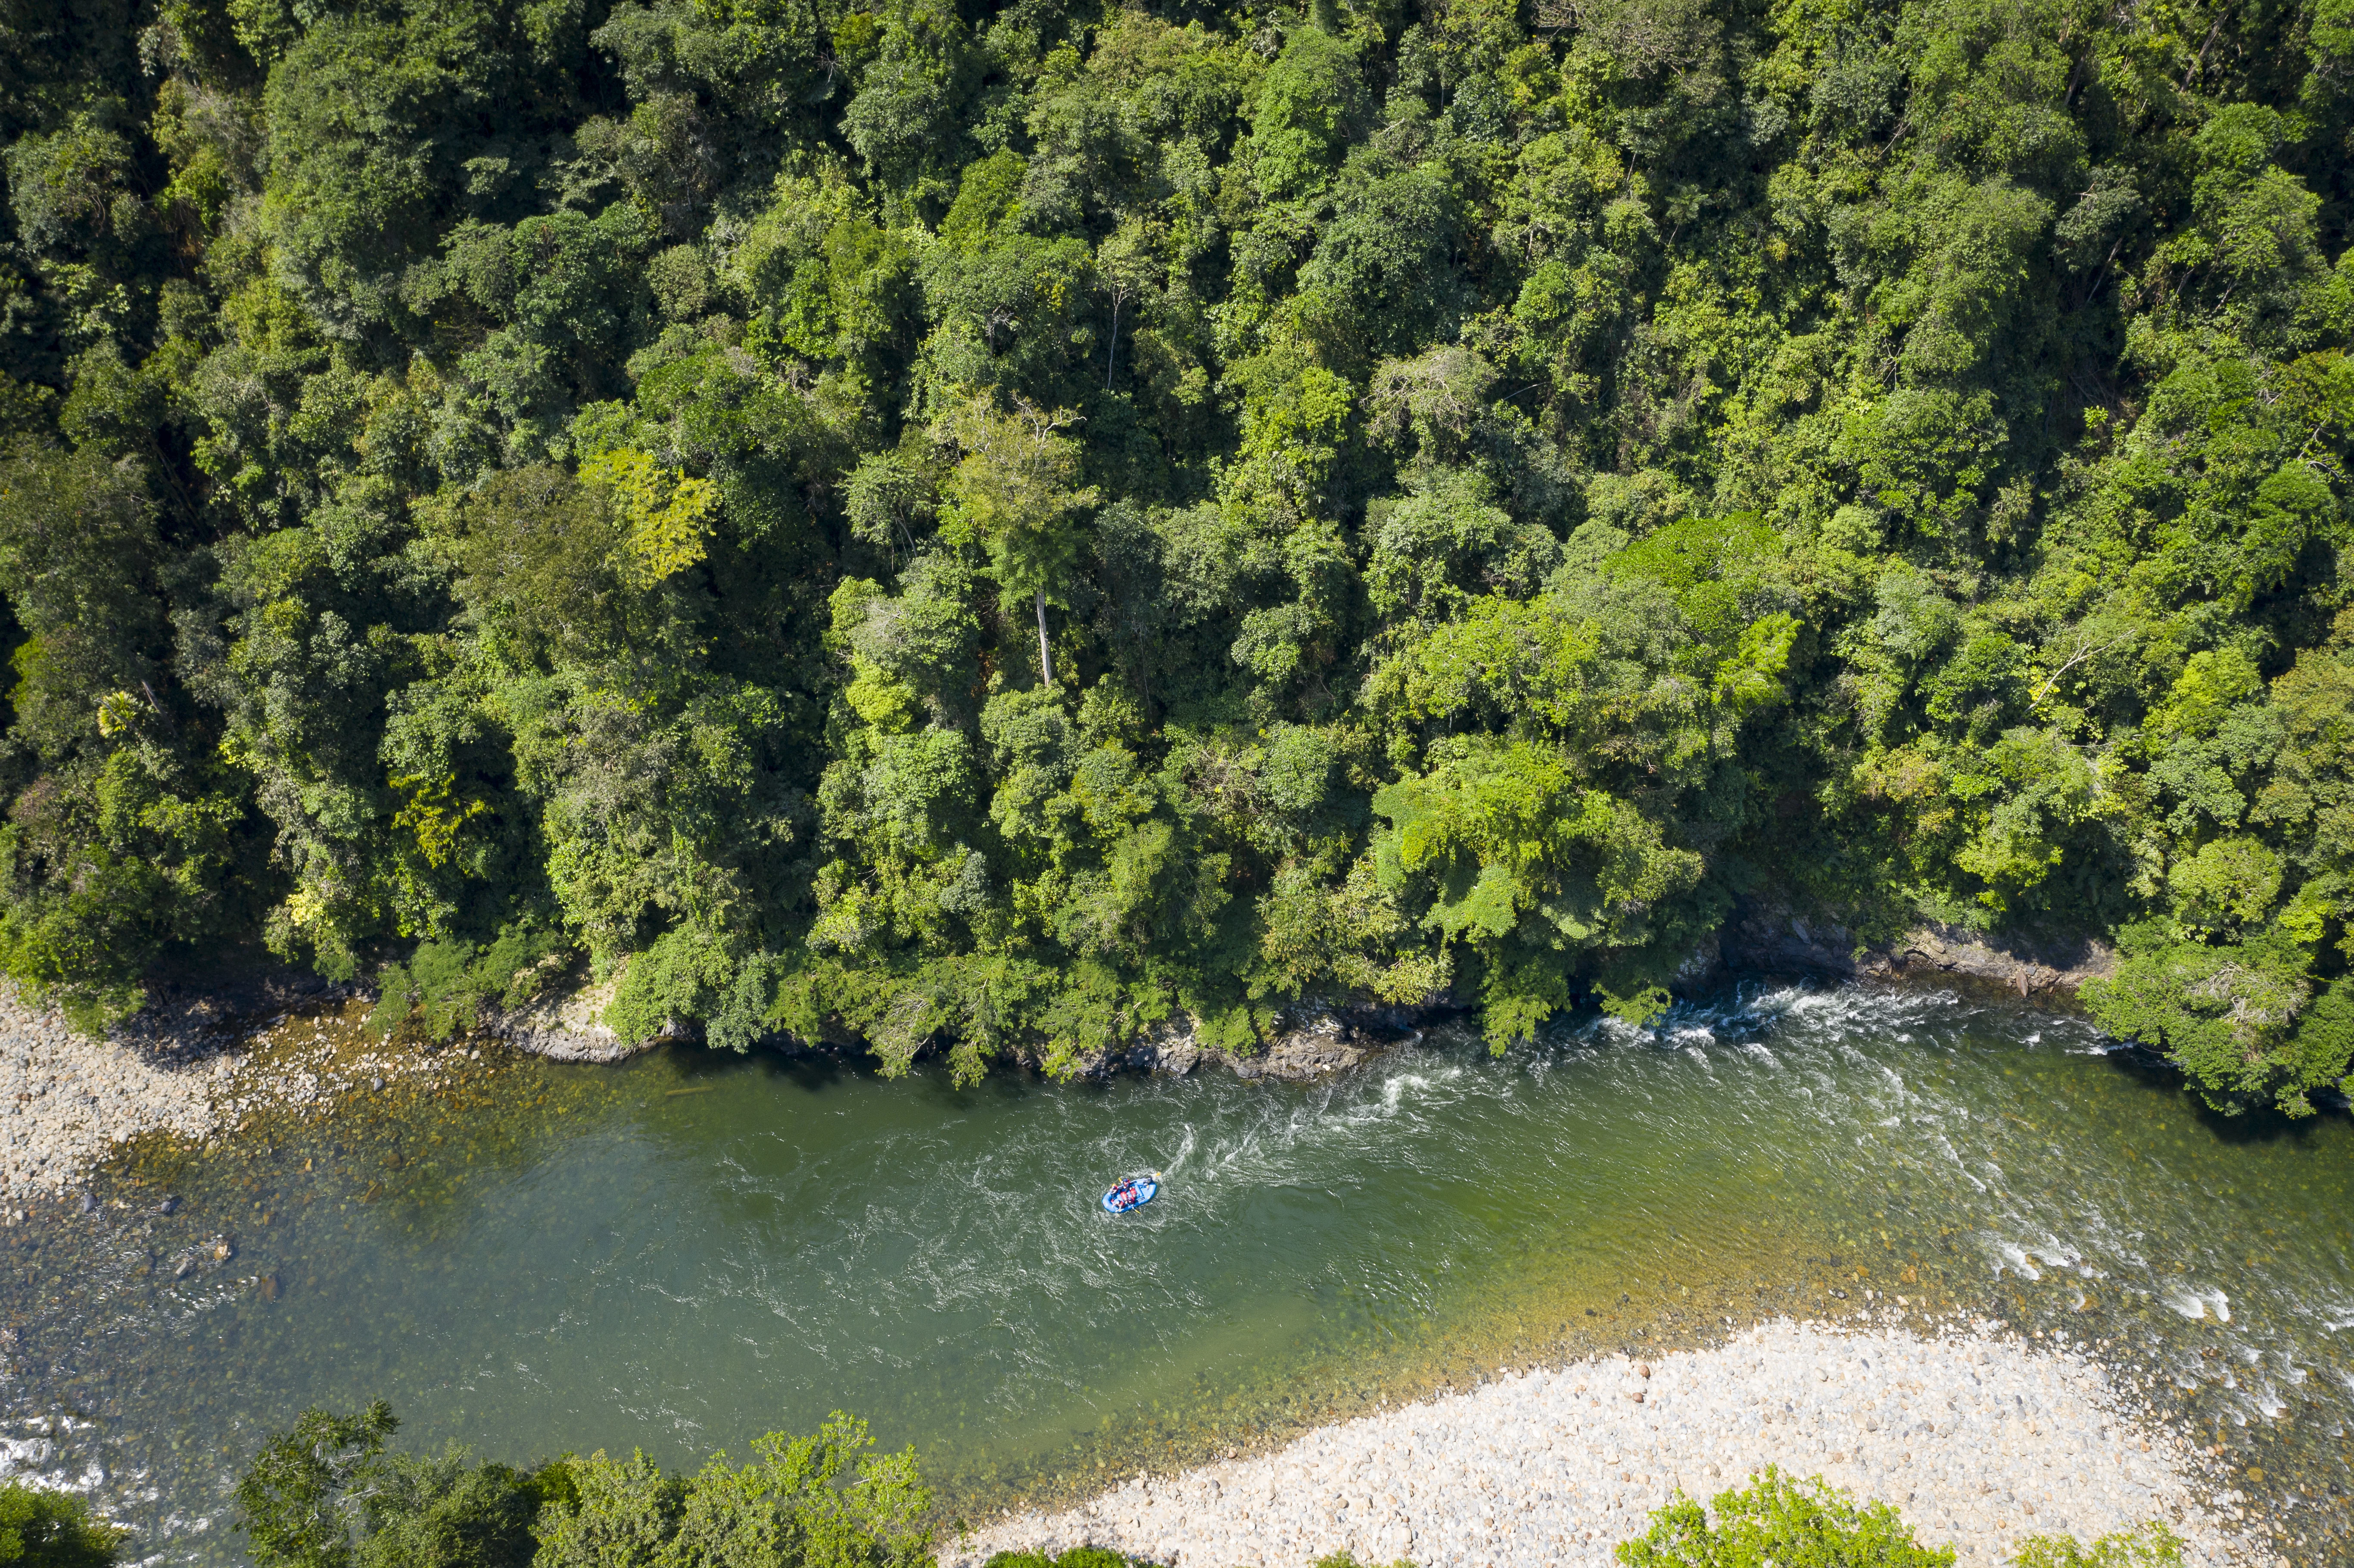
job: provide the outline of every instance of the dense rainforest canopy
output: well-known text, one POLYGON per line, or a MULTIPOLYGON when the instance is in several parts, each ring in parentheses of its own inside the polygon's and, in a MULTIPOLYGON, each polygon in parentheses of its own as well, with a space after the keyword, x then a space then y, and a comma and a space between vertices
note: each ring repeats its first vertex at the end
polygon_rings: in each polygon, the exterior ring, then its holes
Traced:
POLYGON ((2347 0, 0 0, 0 568, 15 673, 0 770, 0 968, 99 1018, 134 1007, 160 960, 250 942, 386 988, 440 1029, 588 955, 625 1032, 699 1019, 716 1042, 855 1033, 891 1067, 942 1045, 965 1076, 1018 1046, 1061 1068, 1173 1015, 1244 1047, 1293 998, 1477 1001, 1499 1046, 1585 998, 1638 1019, 1742 898, 1834 911, 1865 935, 1920 919, 2115 935, 2122 963, 2090 996, 2103 1020, 2172 1054, 2217 1104, 2306 1106, 2354 1056, 2354 524, 2346 464, 2354 432, 2354 4, 2347 0))

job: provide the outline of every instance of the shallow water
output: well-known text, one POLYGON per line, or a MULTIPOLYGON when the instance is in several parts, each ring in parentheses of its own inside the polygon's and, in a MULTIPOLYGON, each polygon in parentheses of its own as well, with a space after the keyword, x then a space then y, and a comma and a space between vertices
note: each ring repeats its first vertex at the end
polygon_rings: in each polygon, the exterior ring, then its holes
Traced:
POLYGON ((1180 1464, 1510 1365, 1605 1349, 1693 1343, 1763 1315, 1858 1310, 1868 1288, 2101 1344, 2229 1457, 2307 1562, 2342 1561, 2354 1300, 2354 1124, 2221 1121, 2069 1020, 1946 996, 1779 989, 1681 1009, 1653 1032, 1588 1021, 1500 1060, 1447 1030, 1314 1086, 1245 1083, 1225 1074, 1065 1087, 1008 1072, 962 1092, 933 1072, 894 1084, 822 1060, 673 1052, 610 1069, 495 1055, 436 1090, 262 1128, 208 1156, 151 1149, 101 1182, 102 1213, 0 1232, 0 1313, 12 1329, 0 1390, 11 1463, 91 1489, 170 1559, 233 1557, 225 1489, 262 1436, 309 1405, 392 1402, 409 1446, 459 1440, 507 1458, 637 1446, 675 1467, 849 1408, 889 1447, 914 1442, 949 1515, 1064 1496, 1109 1473, 1180 1464), (1159 1202, 1116 1221, 1095 1205, 1113 1177, 1156 1167, 1169 1178, 1159 1202), (175 1281, 175 1260, 225 1234, 234 1255, 175 1281))

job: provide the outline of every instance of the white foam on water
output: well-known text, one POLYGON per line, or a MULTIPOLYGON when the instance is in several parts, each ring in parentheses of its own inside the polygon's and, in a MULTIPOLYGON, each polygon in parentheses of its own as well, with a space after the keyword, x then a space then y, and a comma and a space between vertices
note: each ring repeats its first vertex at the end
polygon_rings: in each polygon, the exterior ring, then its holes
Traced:
POLYGON ((2055 1268, 2081 1267, 2083 1255, 2075 1249, 2060 1243, 2055 1239, 2048 1239, 2031 1249, 2031 1255, 2046 1266, 2055 1268))
POLYGON ((1378 1114, 1384 1117, 1397 1115, 1410 1092, 1426 1095, 1440 1087, 1442 1080, 1450 1082, 1462 1076, 1460 1067, 1451 1067, 1436 1075, 1420 1072, 1403 1072, 1392 1075, 1382 1085, 1378 1104, 1378 1114))
MULTIPOLYGON (((56 1445, 46 1436, 28 1438, 0 1438, 0 1476, 14 1477, 49 1462, 57 1453, 56 1445)), ((48 1484, 37 1476, 26 1474, 23 1478, 29 1484, 39 1485, 48 1484)))
POLYGON ((2168 1308, 2187 1319, 2200 1320, 2212 1314, 2217 1321, 2227 1324, 2232 1320, 2228 1297, 2219 1288, 2197 1290, 2178 1287, 2159 1292, 2158 1298, 2168 1308))

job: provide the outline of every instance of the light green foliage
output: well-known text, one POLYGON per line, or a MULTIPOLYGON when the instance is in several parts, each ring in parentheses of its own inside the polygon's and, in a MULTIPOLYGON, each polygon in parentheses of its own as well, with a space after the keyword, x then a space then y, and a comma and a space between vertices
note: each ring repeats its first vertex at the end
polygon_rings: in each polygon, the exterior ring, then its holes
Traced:
POLYGON ((2163 1048, 2189 1069, 2209 1104, 2226 1112, 2271 1102, 2293 1116, 2312 1114, 2311 1094, 2342 1075, 2354 1038, 2349 1025, 2347 981, 2340 978, 2316 998, 2299 949, 2275 939, 2238 945, 2169 940, 2162 928, 2147 924, 2127 928, 2115 978, 2088 983, 2085 993, 2099 1018, 2114 1030, 2163 1048))
POLYGON ((528 922, 518 922, 502 930, 493 941, 479 945, 453 939, 429 940, 419 944, 407 962, 387 965, 380 977, 378 1002, 368 1026, 387 1033, 411 1024, 426 1037, 440 1043, 481 1022, 485 1007, 519 1008, 560 979, 571 945, 559 931, 528 922))
POLYGON ((961 453, 943 489, 953 505, 949 538, 971 542, 985 551, 992 575, 1008 599, 1035 598, 1041 607, 1040 636, 1045 639, 1043 605, 1067 599, 1066 580, 1079 555, 1074 515, 1097 502, 1097 492, 1070 488, 1080 466, 1081 446, 1064 431, 1077 421, 1069 410, 1044 411, 1017 397, 1013 414, 1002 415, 985 394, 970 397, 944 420, 939 433, 961 453))
POLYGON ((705 535, 719 499, 715 483, 663 469, 646 454, 624 449, 599 454, 580 465, 581 482, 611 491, 621 531, 617 573, 626 584, 642 591, 705 558, 705 535))
POLYGON ((669 1476, 642 1455, 616 1461, 600 1453, 566 1465, 568 1495, 552 1499, 537 1517, 538 1568, 638 1568, 650 1563, 726 1565, 730 1568, 917 1568, 930 1559, 928 1531, 920 1523, 930 1499, 917 1479, 913 1451, 876 1456, 864 1424, 837 1413, 816 1434, 796 1438, 775 1433, 756 1442, 754 1460, 739 1468, 717 1454, 694 1476, 669 1476))
POLYGON ((255 944, 387 987, 382 1022, 441 1034, 511 989, 504 942, 619 980, 614 1026, 863 1041, 893 1073, 937 1049, 964 1081, 1013 1052, 1070 1073, 1172 1015, 1243 1051, 1300 999, 1476 1002, 1500 1046, 1569 1007, 1653 1019, 1674 976, 1744 898, 1821 906, 1866 937, 1920 920, 2125 940, 2119 975, 2086 997, 2105 1024, 2168 1055, 2218 1107, 2306 1108, 2345 1073, 2354 906, 2354 344, 2346 9, 2099 12, 2062 0, 1714 7, 1694 3, 1026 5, 752 0, 578 7, 528 0, 387 0, 364 6, 81 0, 1 17, 0 581, 14 679, 0 764, 0 967, 98 1021, 136 1005, 158 961, 255 944))
POLYGON ((1652 1510, 1649 1531, 1616 1547, 1615 1558, 1627 1568, 1951 1568, 1954 1549, 1922 1547, 1887 1503, 1856 1504, 1845 1494, 1819 1481, 1796 1482, 1770 1467, 1750 1489, 1722 1492, 1707 1508, 1680 1494, 1664 1508, 1652 1510))
POLYGON ((567 1460, 568 1494, 535 1526, 539 1542, 538 1555, 552 1568, 625 1568, 663 1560, 675 1537, 688 1487, 684 1478, 665 1474, 659 1465, 636 1451, 627 1460, 614 1460, 601 1451, 587 1458, 567 1460))
POLYGON ((2161 1521, 2152 1520, 2134 1529, 2113 1532, 2085 1545, 2070 1537, 2032 1536, 2023 1542, 2012 1559, 2015 1568, 2178 1568, 2183 1560, 2183 1544, 2161 1521))

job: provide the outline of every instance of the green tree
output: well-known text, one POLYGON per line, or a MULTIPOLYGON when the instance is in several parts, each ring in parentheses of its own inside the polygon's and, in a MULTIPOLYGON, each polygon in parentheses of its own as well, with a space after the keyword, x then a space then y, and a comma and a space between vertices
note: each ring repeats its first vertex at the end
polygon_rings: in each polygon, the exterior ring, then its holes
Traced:
POLYGON ((1859 1506, 1822 1482, 1794 1482, 1771 1466, 1751 1488, 1723 1491, 1707 1508, 1680 1494, 1667 1507, 1652 1511, 1649 1531, 1617 1546, 1613 1555, 1626 1568, 1735 1568, 1770 1561, 1795 1568, 1949 1568, 1956 1557, 1953 1548, 1923 1548, 1885 1502, 1859 1506))
POLYGON ((984 550, 1001 593, 1034 601, 1042 683, 1055 684, 1046 609, 1050 594, 1066 603, 1067 583, 1081 550, 1077 514, 1097 503, 1097 491, 1071 485, 1079 470, 1080 445, 1064 432, 1078 421, 1069 410, 1046 411, 1016 397, 1012 414, 1001 413, 986 394, 972 394, 944 420, 940 431, 961 453, 944 487, 957 512, 949 527, 984 550))
POLYGON ((267 1568, 343 1568, 354 1562, 354 1531, 360 1520, 365 1483, 399 1423, 381 1400, 356 1414, 340 1417, 317 1407, 305 1412, 292 1429, 270 1439, 240 1478, 234 1495, 238 1523, 256 1560, 267 1568))
POLYGON ((96 1518, 86 1500, 71 1494, 36 1489, 16 1482, 0 1488, 0 1562, 27 1568, 110 1568, 119 1561, 125 1532, 96 1518))

